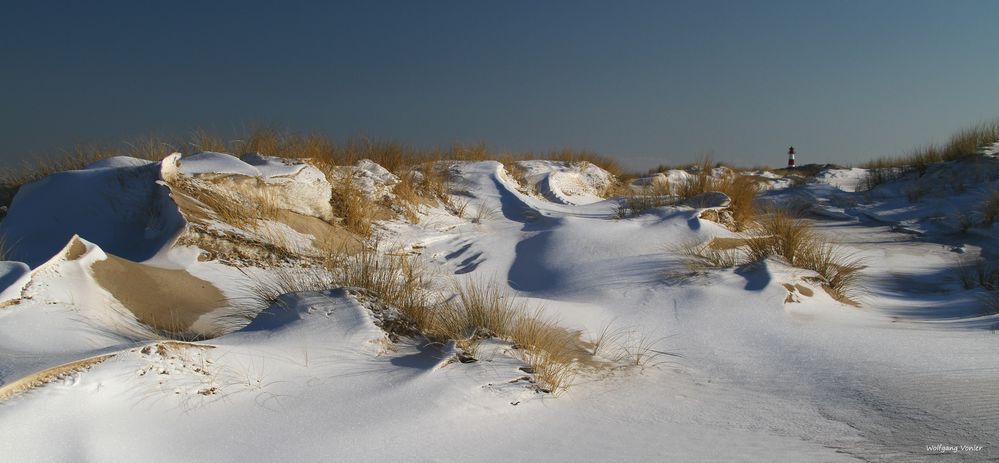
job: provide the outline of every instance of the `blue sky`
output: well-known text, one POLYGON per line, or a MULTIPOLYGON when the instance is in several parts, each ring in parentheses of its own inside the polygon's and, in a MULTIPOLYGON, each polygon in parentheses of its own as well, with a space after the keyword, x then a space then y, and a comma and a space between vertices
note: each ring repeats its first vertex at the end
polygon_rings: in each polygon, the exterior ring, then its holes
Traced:
POLYGON ((962 127, 999 117, 999 1, 848 1, 762 2, 519 2, 203 2, 30 2, 5 6, 0 21, 0 93, 0 124, 6 161, 82 142, 112 142, 151 133, 181 137, 199 126, 229 134, 261 122, 303 131, 319 130, 339 138, 357 135, 391 139, 419 146, 481 141, 496 149, 518 151, 576 147, 619 157, 629 168, 647 168, 663 162, 688 162, 709 151, 716 159, 742 164, 783 164, 787 144, 798 148, 800 162, 858 162, 944 139, 962 127))

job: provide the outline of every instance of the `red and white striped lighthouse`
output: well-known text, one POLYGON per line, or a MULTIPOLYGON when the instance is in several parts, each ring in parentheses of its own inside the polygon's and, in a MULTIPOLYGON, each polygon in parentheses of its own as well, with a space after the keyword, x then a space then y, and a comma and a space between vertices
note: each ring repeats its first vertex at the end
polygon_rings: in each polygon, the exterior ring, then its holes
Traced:
POLYGON ((790 146, 788 152, 788 163, 787 167, 790 168, 794 168, 795 166, 795 150, 793 146, 790 146))

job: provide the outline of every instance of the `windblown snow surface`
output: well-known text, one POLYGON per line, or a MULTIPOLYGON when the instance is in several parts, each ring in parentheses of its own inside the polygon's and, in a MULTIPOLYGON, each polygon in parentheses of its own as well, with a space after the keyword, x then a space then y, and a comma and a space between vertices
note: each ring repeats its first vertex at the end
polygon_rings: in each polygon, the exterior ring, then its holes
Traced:
MULTIPOLYGON (((973 210, 996 182, 989 176, 959 192, 940 187, 913 202, 905 192, 916 179, 856 193, 863 170, 832 170, 801 186, 768 190, 760 200, 795 207, 866 263, 860 307, 841 304, 804 278, 812 274, 771 259, 755 266, 690 273, 682 263, 676 246, 734 234, 688 207, 661 207, 630 218, 618 218, 619 200, 595 198, 595 190, 578 188, 593 171, 571 171, 547 162, 532 163, 530 173, 543 187, 537 197, 521 193, 498 162, 453 162, 450 186, 474 207, 489 211, 475 224, 442 208, 422 207, 418 225, 402 220, 382 222, 375 233, 384 245, 419 255, 436 278, 495 280, 568 328, 596 337, 608 323, 626 345, 646 344, 654 358, 641 366, 582 370, 568 390, 557 397, 534 390, 508 342, 484 342, 474 363, 451 362, 453 345, 426 345, 406 337, 392 344, 351 288, 290 294, 245 327, 205 341, 189 343, 145 338, 133 314, 136 294, 100 282, 110 254, 123 258, 115 264, 156 281, 222 293, 218 306, 239 298, 259 268, 241 269, 199 257, 198 249, 173 243, 185 225, 164 186, 162 175, 239 175, 267 182, 295 177, 303 168, 260 156, 246 159, 207 153, 179 160, 180 168, 120 160, 50 177, 21 190, 0 230, 19 240, 12 255, 28 264, 3 263, 4 304, 0 311, 0 385, 8 390, 36 379, 37 384, 0 397, 0 461, 706 461, 955 461, 999 458, 999 340, 997 315, 982 313, 981 290, 964 290, 955 272, 961 259, 997 253, 994 226, 960 230, 958 213, 973 210), (784 283, 813 289, 791 303, 784 283)), ((212 322, 211 304, 193 310, 180 298, 175 309, 195 326, 212 322)), ((938 174, 967 175, 984 167, 954 164, 938 174)), ((373 181, 386 176, 379 165, 359 164, 373 181)), ((985 159, 986 171, 996 171, 995 160, 985 159)))

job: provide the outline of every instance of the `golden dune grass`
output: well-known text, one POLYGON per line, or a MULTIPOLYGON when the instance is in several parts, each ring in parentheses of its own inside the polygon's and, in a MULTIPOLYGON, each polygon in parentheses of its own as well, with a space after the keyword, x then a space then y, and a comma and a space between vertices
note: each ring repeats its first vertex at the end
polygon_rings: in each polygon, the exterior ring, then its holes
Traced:
POLYGON ((835 299, 851 305, 858 305, 856 299, 862 291, 860 284, 860 271, 864 268, 863 259, 857 258, 846 252, 823 235, 814 230, 809 222, 780 209, 772 208, 759 215, 753 227, 742 233, 739 238, 717 239, 705 243, 695 242, 681 244, 673 250, 687 259, 687 264, 695 268, 724 268, 756 262, 772 257, 779 257, 792 266, 814 271, 821 276, 824 289, 835 299))

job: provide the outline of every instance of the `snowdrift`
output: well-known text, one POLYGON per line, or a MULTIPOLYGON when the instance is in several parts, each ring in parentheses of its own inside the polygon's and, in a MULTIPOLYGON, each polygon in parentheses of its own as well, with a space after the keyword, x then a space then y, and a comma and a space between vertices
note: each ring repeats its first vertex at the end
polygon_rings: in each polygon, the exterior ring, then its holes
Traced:
POLYGON ((30 267, 35 267, 57 254, 75 234, 100 245, 112 253, 134 261, 142 261, 150 258, 171 242, 184 227, 184 222, 170 198, 168 188, 156 181, 160 179, 160 165, 127 158, 111 158, 82 170, 57 173, 21 188, 10 207, 8 214, 0 224, 0 231, 11 248, 9 258, 27 263, 30 267))

